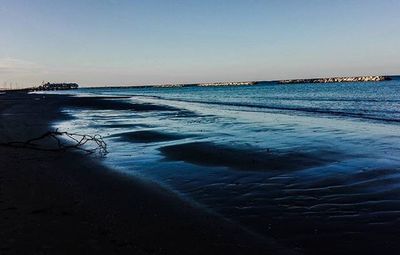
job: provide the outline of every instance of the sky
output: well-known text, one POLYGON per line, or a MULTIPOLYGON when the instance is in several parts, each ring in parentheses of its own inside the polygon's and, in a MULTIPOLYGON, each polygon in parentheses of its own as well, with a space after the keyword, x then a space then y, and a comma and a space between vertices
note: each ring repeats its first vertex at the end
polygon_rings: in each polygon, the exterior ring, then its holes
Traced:
POLYGON ((0 86, 24 87, 38 85, 43 81, 60 82, 76 82, 83 86, 137 85, 226 81, 243 81, 342 76, 400 74, 400 0, 213 0, 19 0, 0 0, 0 86))

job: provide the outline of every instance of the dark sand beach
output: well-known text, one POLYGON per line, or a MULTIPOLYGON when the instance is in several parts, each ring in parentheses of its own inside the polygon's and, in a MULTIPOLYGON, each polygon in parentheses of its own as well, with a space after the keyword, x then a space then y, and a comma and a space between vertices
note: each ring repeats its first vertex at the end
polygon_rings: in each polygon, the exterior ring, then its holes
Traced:
MULTIPOLYGON (((20 148, 0 146, 0 254, 167 254, 292 254, 272 240, 253 234, 239 226, 216 215, 210 214, 182 200, 175 195, 152 183, 123 175, 101 165, 96 159, 77 152, 51 152, 20 148)), ((67 117, 59 111, 64 107, 76 107, 92 109, 120 109, 136 111, 161 110, 160 106, 133 104, 118 102, 97 97, 74 98, 66 96, 9 93, 0 95, 0 142, 23 141, 40 135, 51 129, 50 123, 67 117)), ((135 140, 139 139, 137 133, 129 135, 135 140)), ((175 155, 173 148, 164 153, 175 155)), ((157 139, 167 139, 171 137, 156 136, 157 139)), ((146 133, 143 142, 151 138, 146 133)))

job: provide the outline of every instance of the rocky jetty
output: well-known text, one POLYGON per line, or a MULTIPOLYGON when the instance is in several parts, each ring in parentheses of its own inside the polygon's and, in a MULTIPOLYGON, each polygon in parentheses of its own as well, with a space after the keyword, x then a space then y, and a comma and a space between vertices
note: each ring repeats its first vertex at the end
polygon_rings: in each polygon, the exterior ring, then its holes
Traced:
MULTIPOLYGON (((168 88, 181 87, 190 87, 197 86, 201 87, 216 86, 237 86, 254 85, 258 83, 259 82, 253 81, 240 81, 238 82, 233 81, 229 82, 214 82, 206 83, 186 84, 165 84, 149 86, 150 87, 168 88)), ((142 88, 145 86, 141 86, 142 88)))
POLYGON ((205 83, 201 83, 197 85, 199 86, 237 86, 250 85, 254 85, 258 82, 251 81, 247 81, 245 82, 221 82, 205 83))
POLYGON ((283 84, 287 84, 306 83, 326 83, 347 82, 378 82, 387 80, 391 80, 391 78, 387 76, 359 76, 357 77, 340 77, 324 78, 304 79, 283 80, 278 81, 278 83, 283 84))

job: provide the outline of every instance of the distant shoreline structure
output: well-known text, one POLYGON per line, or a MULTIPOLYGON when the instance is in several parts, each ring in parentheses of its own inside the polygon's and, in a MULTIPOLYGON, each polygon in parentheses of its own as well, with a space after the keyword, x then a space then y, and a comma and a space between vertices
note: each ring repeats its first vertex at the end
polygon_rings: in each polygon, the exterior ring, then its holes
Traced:
MULTIPOLYGON (((230 86, 251 86, 265 83, 279 85, 292 84, 335 83, 365 82, 379 82, 393 80, 400 80, 400 75, 377 75, 375 76, 357 76, 339 77, 321 78, 299 79, 272 80, 268 81, 239 81, 217 82, 194 83, 188 84, 177 83, 175 84, 165 84, 143 85, 138 85, 134 86, 130 85, 105 86, 93 87, 83 87, 86 89, 104 88, 111 89, 134 88, 168 88, 191 87, 207 87, 230 86)), ((4 92, 9 91, 43 91, 66 90, 71 90, 78 89, 79 85, 76 83, 50 83, 48 82, 36 87, 16 89, 0 88, 0 91, 4 92)))
MULTIPOLYGON (((174 84, 161 84, 153 85, 123 86, 106 86, 102 88, 114 89, 125 88, 168 88, 191 87, 207 87, 230 86, 250 86, 259 84, 263 83, 278 84, 290 84, 313 83, 333 83, 356 82, 379 82, 393 80, 392 76, 354 76, 352 77, 338 77, 322 78, 300 79, 273 80, 271 81, 244 81, 218 82, 200 83, 184 84, 180 83, 174 84)), ((97 87, 85 87, 86 89, 95 88, 99 88, 97 87)))
POLYGON ((79 87, 80 86, 76 83, 54 83, 46 82, 48 83, 44 83, 38 87, 33 89, 37 91, 41 91, 58 90, 67 90, 78 89, 79 87))
POLYGON ((79 85, 76 83, 57 83, 43 82, 40 86, 34 87, 21 88, 11 89, 13 88, 8 89, 4 89, 0 88, 0 92, 14 91, 15 92, 23 92, 42 91, 47 91, 66 90, 74 90, 79 88, 79 85))
POLYGON ((214 82, 206 83, 188 84, 168 84, 156 85, 152 85, 152 87, 175 87, 194 86, 204 87, 213 86, 241 86, 254 85, 259 82, 255 81, 240 81, 238 82, 214 82))
POLYGON ((356 76, 354 77, 340 77, 322 78, 302 79, 281 80, 277 81, 280 84, 290 84, 309 83, 333 83, 354 82, 377 82, 391 80, 393 79, 388 76, 356 76))

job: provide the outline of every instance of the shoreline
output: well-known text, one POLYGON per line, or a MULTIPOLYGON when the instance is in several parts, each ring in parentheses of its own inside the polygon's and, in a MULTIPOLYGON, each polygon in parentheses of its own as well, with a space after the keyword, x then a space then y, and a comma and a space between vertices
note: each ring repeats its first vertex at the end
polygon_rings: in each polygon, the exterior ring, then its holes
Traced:
POLYGON ((156 84, 148 85, 119 85, 91 86, 87 86, 72 88, 59 88, 61 89, 51 88, 29 87, 17 89, 10 89, 0 88, 0 94, 8 92, 24 92, 47 91, 57 91, 59 90, 64 91, 80 89, 120 89, 124 88, 129 89, 158 88, 175 88, 198 87, 220 87, 251 86, 263 84, 283 85, 296 84, 304 84, 327 83, 352 83, 375 82, 380 82, 400 79, 400 75, 366 75, 364 76, 345 76, 331 77, 309 78, 290 79, 268 80, 240 81, 211 82, 191 83, 156 84))
MULTIPOLYGON (((0 146, 0 159, 3 163, 0 172, 0 239, 3 240, 0 245, 0 254, 56 254, 90 253, 111 254, 115 253, 154 254, 293 254, 271 239, 254 235, 238 225, 194 207, 158 185, 113 171, 85 155, 75 152, 50 152, 19 148, 13 148, 0 146)), ((139 110, 150 108, 145 105, 132 105, 122 102, 111 103, 98 97, 75 98, 66 96, 18 93, 0 94, 0 141, 22 141, 41 135, 50 129, 50 123, 68 117, 59 112, 64 107, 110 108, 139 110)))

